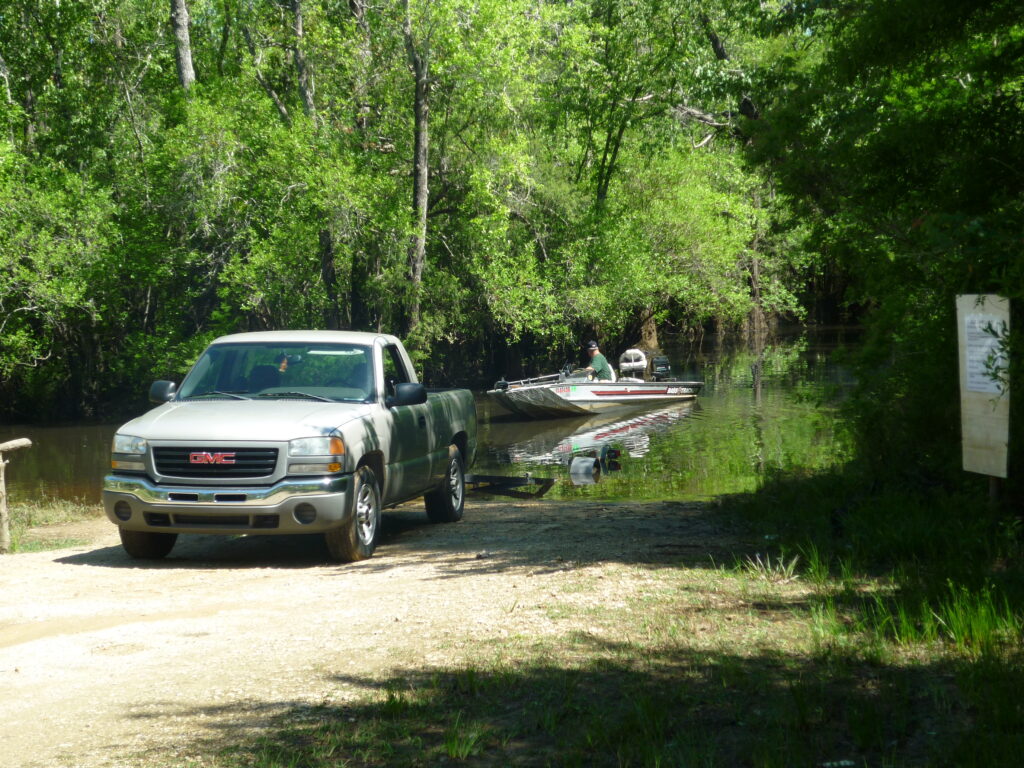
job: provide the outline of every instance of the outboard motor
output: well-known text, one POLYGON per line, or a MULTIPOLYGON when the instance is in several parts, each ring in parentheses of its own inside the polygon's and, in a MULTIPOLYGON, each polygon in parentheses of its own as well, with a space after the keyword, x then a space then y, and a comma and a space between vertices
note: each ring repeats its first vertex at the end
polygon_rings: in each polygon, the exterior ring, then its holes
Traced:
POLYGON ((671 365, 667 356, 659 355, 652 358, 652 373, 655 381, 664 381, 670 379, 672 375, 671 365))

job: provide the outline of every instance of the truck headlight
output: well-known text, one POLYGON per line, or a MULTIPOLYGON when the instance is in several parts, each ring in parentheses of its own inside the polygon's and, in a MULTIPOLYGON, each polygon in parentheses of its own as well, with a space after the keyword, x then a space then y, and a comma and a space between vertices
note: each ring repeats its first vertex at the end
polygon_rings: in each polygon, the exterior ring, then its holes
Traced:
POLYGON ((147 450, 147 442, 144 438, 122 434, 115 434, 112 443, 112 451, 111 468, 115 470, 138 472, 145 471, 145 465, 142 459, 147 450))
POLYGON ((336 473, 342 471, 344 464, 345 445, 340 437, 316 437, 292 440, 289 444, 289 456, 294 459, 301 458, 303 463, 289 462, 289 474, 315 474, 336 473))
POLYGON ((289 446, 289 457, 342 457, 345 453, 345 447, 341 438, 335 437, 313 437, 311 438, 302 438, 290 441, 289 446))
POLYGON ((145 455, 147 448, 147 441, 143 438, 129 435, 119 434, 115 434, 112 444, 112 452, 116 454, 122 454, 145 455))

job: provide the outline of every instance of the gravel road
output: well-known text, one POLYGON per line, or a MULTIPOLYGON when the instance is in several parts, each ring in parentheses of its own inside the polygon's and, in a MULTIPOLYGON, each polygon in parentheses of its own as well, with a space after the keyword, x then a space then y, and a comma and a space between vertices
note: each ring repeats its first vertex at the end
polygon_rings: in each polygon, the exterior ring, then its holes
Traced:
POLYGON ((74 537, 89 544, 60 550, 0 557, 0 766, 122 766, 179 764, 216 746, 239 741, 267 727, 275 716, 304 705, 337 704, 364 696, 376 682, 406 670, 448 666, 470 657, 476 644, 512 636, 556 634, 585 619, 577 607, 642 588, 643 569, 664 562, 708 562, 709 554, 723 553, 731 547, 714 507, 675 503, 624 504, 529 501, 518 503, 470 502, 462 523, 429 525, 420 506, 406 506, 386 513, 382 542, 372 560, 346 566, 328 562, 319 537, 182 537, 166 561, 143 563, 129 559, 120 548, 115 528, 102 519, 35 533, 74 537), (545 607, 561 600, 568 608, 555 619, 545 607))

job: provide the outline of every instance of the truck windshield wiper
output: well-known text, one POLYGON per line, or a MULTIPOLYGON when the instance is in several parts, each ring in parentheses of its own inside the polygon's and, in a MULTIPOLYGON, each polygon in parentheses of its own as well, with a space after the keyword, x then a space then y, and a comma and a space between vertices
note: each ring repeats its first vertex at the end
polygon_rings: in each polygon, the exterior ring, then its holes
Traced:
POLYGON ((299 391, 287 391, 281 392, 275 392, 261 393, 256 397, 273 397, 288 398, 297 397, 316 400, 326 402, 336 402, 330 398, 310 393, 299 391))
POLYGON ((182 399, 191 399, 216 395, 225 396, 237 399, 245 400, 252 399, 236 392, 216 390, 210 390, 210 391, 194 394, 182 399))

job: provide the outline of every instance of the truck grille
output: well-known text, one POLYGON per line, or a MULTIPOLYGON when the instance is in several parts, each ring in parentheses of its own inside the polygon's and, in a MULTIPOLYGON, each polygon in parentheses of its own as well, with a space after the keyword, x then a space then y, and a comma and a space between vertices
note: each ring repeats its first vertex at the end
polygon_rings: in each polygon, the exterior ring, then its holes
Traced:
POLYGON ((158 473, 166 476, 188 478, 252 478, 265 477, 273 474, 277 464, 278 448, 235 448, 207 447, 201 448, 179 447, 153 447, 153 454, 155 467, 158 473))

